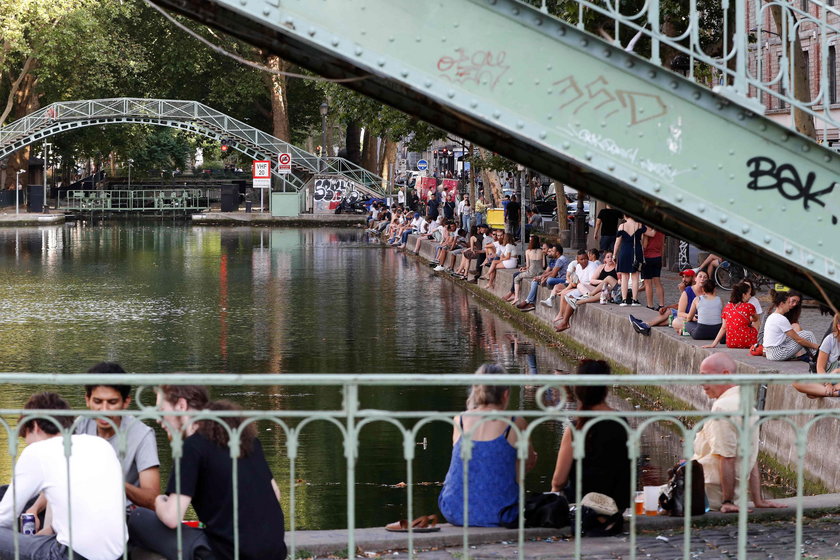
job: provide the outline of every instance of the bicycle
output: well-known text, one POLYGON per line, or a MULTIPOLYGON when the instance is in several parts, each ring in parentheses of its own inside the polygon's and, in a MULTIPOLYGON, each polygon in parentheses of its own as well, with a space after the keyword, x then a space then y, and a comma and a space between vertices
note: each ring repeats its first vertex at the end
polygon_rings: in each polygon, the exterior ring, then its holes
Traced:
POLYGON ((714 275, 714 280, 718 287, 725 290, 731 290, 734 285, 744 280, 748 280, 752 282, 757 292, 764 285, 773 286, 775 281, 762 274, 751 271, 745 267, 729 261, 723 260, 716 269, 714 275))

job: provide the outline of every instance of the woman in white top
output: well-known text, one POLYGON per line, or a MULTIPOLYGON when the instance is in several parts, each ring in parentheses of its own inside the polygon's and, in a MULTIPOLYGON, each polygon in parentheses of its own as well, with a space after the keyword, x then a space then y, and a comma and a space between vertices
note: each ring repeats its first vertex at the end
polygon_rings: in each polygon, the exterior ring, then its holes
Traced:
MULTIPOLYGON (((840 371, 840 314, 835 314, 832 324, 831 331, 823 340, 817 355, 816 370, 818 374, 833 373, 840 371)), ((794 388, 811 398, 840 396, 840 384, 809 382, 810 383, 799 382, 793 384, 794 388)))
POLYGON ((819 348, 812 332, 801 329, 798 324, 794 326, 785 314, 800 304, 801 296, 796 292, 777 292, 774 298, 775 310, 767 319, 764 326, 764 336, 763 341, 766 357, 773 361, 784 361, 794 359, 809 361, 819 348))
POLYGON ((716 284, 712 278, 707 278, 702 286, 702 293, 693 299, 684 327, 694 340, 714 340, 721 328, 723 303, 719 297, 715 295, 716 284), (693 321, 696 314, 697 322, 693 321))
POLYGON ((512 235, 508 233, 505 233, 500 244, 499 259, 491 264, 488 276, 488 289, 493 289, 495 286, 496 269, 501 268, 511 269, 516 267, 518 262, 516 245, 512 235))

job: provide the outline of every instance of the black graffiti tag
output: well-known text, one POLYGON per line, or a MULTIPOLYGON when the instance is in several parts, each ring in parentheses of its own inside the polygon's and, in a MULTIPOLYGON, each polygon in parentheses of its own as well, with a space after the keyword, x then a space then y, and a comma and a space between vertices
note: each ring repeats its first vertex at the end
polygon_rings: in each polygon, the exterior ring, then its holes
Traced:
MULTIPOLYGON (((778 166, 774 160, 760 155, 747 160, 747 167, 752 167, 749 176, 751 180, 746 187, 751 190, 760 190, 777 189, 784 198, 791 201, 802 200, 804 209, 809 211, 811 202, 825 208, 825 202, 820 198, 833 192, 835 183, 822 190, 813 191, 816 174, 810 171, 806 176, 804 183, 797 169, 791 164, 786 163, 778 166)), ((837 216, 832 216, 832 223, 837 224, 837 216)))

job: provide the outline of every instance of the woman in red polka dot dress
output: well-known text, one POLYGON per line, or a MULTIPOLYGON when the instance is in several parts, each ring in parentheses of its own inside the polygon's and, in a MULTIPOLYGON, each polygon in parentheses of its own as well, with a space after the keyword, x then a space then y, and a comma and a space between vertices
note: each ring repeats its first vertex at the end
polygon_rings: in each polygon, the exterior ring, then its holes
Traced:
POLYGON ((757 342, 757 330, 751 323, 757 319, 756 308, 748 301, 751 296, 750 286, 745 283, 740 283, 733 286, 730 301, 722 311, 722 323, 719 331, 714 341, 710 344, 702 346, 706 348, 715 348, 723 339, 728 348, 748 348, 757 342))

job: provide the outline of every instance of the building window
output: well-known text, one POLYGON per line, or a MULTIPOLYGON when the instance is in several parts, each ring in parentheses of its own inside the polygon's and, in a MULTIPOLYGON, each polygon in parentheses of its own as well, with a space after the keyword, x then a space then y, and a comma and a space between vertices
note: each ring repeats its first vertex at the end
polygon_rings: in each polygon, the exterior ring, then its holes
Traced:
POLYGON ((808 11, 808 1, 810 0, 801 0, 801 9, 806 12, 808 11))
POLYGON ((828 81, 828 95, 829 103, 833 104, 837 103, 837 78, 836 55, 835 45, 829 46, 827 63, 828 81))
POLYGON ((786 104, 783 98, 786 94, 784 85, 784 81, 785 75, 789 72, 789 68, 784 68, 782 64, 783 60, 781 54, 778 57, 778 66, 780 71, 779 90, 778 109, 785 109, 786 104))

